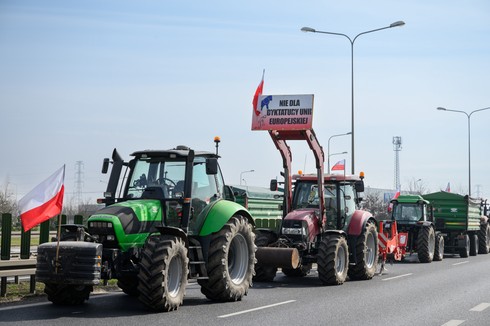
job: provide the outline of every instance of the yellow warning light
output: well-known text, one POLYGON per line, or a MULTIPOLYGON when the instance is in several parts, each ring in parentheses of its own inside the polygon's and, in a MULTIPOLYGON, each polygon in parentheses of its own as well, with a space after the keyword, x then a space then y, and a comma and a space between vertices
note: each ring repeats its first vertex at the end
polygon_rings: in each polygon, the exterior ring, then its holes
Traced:
POLYGON ((365 176, 364 172, 361 171, 359 175, 359 176, 362 180, 365 176))
POLYGON ((298 174, 301 175, 303 175, 303 171, 302 170, 298 170, 298 174))
POLYGON ((220 141, 220 137, 219 136, 215 136, 214 138, 214 142, 219 143, 220 141))

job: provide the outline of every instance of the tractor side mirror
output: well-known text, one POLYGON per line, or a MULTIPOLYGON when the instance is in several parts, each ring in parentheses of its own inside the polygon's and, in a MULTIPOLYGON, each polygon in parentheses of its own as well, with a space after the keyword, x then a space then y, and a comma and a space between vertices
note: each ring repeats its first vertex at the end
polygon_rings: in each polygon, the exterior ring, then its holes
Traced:
POLYGON ((110 162, 109 158, 104 158, 102 168, 102 174, 106 174, 108 171, 109 164, 110 162))
POLYGON ((236 202, 236 194, 230 186, 226 185, 225 184, 224 192, 224 196, 226 200, 230 200, 231 201, 236 202))
POLYGON ((277 191, 278 189, 278 184, 277 179, 272 179, 270 182, 270 190, 273 191, 277 191))
POLYGON ((364 183, 361 179, 360 181, 356 181, 355 184, 355 188, 356 192, 364 192, 364 183))
POLYGON ((218 163, 217 158, 207 158, 206 161, 206 174, 209 175, 214 175, 218 174, 218 163))

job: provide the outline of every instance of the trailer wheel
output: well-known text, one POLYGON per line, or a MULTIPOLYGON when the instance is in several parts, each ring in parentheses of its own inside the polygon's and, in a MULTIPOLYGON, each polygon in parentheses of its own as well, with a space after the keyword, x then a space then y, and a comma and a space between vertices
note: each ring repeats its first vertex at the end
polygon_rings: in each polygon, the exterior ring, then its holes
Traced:
POLYGON ((356 240, 354 250, 350 250, 356 254, 355 261, 355 265, 351 265, 348 271, 349 278, 355 280, 367 280, 372 278, 376 273, 378 258, 378 236, 375 224, 371 222, 368 222, 363 231, 356 240))
POLYGON ((434 228, 432 226, 423 226, 420 230, 417 239, 417 251, 419 262, 424 263, 429 263, 433 261, 436 244, 434 228))
POLYGON ((436 237, 434 254, 433 261, 441 261, 443 260, 444 250, 444 238, 441 234, 437 234, 436 237))
POLYGON ((310 271, 312 267, 312 264, 309 264, 305 265, 299 265, 301 266, 295 269, 289 268, 282 268, 282 271, 286 276, 291 277, 303 277, 309 274, 310 271))
POLYGON ((464 246, 458 248, 460 257, 462 258, 466 258, 469 256, 470 252, 470 239, 468 235, 464 235, 464 241, 461 242, 464 242, 464 246))
POLYGON ((475 256, 478 254, 479 246, 479 240, 478 235, 476 232, 470 234, 470 250, 469 255, 471 256, 475 256))
POLYGON ((480 229, 478 236, 479 234, 479 247, 478 254, 488 254, 490 251, 490 225, 487 223, 482 223, 480 229))
POLYGON ((140 265, 138 289, 139 295, 138 299, 149 308, 156 311, 169 311, 176 310, 183 302, 188 275, 188 266, 189 262, 187 254, 187 249, 182 239, 176 236, 162 235, 149 237, 143 249, 140 265))
POLYGON ((344 283, 346 279, 349 267, 349 253, 346 238, 338 234, 331 234, 324 237, 319 246, 317 260, 319 279, 325 285, 340 285, 344 283))
MULTIPOLYGON (((255 274, 253 277, 253 281, 258 282, 272 282, 275 277, 277 272, 277 268, 275 267, 264 265, 257 261, 255 265, 255 274)), ((274 235, 268 232, 259 232, 256 236, 255 243, 257 247, 266 247, 274 241, 274 235)))
POLYGON ((201 292, 209 299, 219 301, 237 301, 241 300, 243 296, 247 294, 252 281, 252 277, 254 272, 255 254, 254 234, 251 226, 246 219, 238 215, 231 218, 223 227, 220 231, 212 235, 208 253, 207 269, 209 279, 205 280, 197 280, 201 287, 201 292))
POLYGON ((82 304, 89 299, 89 294, 93 291, 93 287, 88 285, 70 285, 51 283, 46 283, 44 291, 48 296, 48 300, 55 304, 60 305, 78 305, 82 304))
POLYGON ((129 295, 132 296, 138 296, 138 291, 137 287, 138 285, 138 281, 137 277, 132 277, 128 276, 126 277, 122 277, 118 279, 117 285, 124 293, 129 295))

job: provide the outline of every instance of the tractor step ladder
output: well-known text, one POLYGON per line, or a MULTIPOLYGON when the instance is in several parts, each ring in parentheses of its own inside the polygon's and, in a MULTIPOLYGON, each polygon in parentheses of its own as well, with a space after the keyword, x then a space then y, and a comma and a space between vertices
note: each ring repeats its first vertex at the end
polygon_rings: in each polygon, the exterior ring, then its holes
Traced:
POLYGON ((202 248, 200 245, 189 245, 189 256, 190 260, 189 265, 190 263, 189 277, 193 279, 209 279, 206 268, 206 263, 203 257, 202 248))

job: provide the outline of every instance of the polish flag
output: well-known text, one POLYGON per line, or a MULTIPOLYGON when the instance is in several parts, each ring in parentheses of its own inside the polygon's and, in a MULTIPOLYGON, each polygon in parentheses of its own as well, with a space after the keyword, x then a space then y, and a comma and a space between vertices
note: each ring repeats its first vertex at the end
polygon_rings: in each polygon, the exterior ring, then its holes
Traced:
POLYGON ((332 171, 337 170, 345 170, 345 159, 342 160, 337 162, 331 169, 332 171))
POLYGON ((64 165, 47 179, 37 186, 21 199, 19 200, 18 205, 20 212, 20 216, 23 228, 25 232, 45 221, 61 213, 63 203, 65 166, 64 165))
POLYGON ((259 116, 260 114, 260 112, 257 107, 258 103, 258 98, 262 95, 264 83, 264 79, 265 69, 263 71, 262 79, 258 86, 256 90, 253 98, 253 102, 252 102, 255 115, 259 116))
POLYGON ((447 192, 451 192, 450 183, 449 181, 448 183, 445 191, 447 192))

